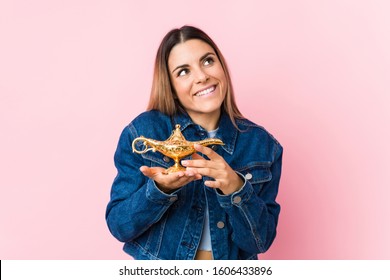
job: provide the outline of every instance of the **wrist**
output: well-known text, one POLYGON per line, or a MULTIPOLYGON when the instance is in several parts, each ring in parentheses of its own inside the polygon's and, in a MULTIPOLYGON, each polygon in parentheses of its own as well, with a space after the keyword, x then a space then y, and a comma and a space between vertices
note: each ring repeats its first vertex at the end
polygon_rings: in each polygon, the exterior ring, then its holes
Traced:
POLYGON ((176 190, 176 189, 169 188, 164 186, 160 184, 155 181, 155 183, 158 189, 162 192, 166 194, 170 194, 176 190))
POLYGON ((236 173, 234 174, 236 175, 235 177, 232 181, 231 179, 231 184, 229 184, 229 186, 225 189, 220 191, 225 195, 229 195, 235 192, 236 192, 241 189, 244 184, 244 180, 236 173))

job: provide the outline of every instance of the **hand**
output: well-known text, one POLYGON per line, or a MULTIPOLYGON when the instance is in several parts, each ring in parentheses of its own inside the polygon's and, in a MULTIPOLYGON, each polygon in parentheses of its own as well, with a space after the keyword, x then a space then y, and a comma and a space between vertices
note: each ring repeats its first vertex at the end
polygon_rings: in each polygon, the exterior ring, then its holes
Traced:
POLYGON ((211 160, 207 160, 196 153, 192 156, 192 160, 184 160, 180 163, 184 166, 187 167, 187 171, 193 171, 197 174, 210 177, 215 179, 215 181, 205 181, 205 185, 212 188, 217 188, 221 190, 225 195, 230 194, 238 190, 244 183, 240 177, 226 162, 223 158, 211 149, 207 147, 201 145, 195 144, 194 146, 197 151, 207 156, 211 160))
POLYGON ((181 171, 167 174, 163 174, 164 168, 160 167, 151 167, 143 166, 139 169, 144 175, 155 181, 158 188, 162 191, 166 193, 170 193, 179 188, 191 182, 192 181, 201 179, 203 177, 199 174, 196 174, 192 171, 184 171, 186 172, 181 171))

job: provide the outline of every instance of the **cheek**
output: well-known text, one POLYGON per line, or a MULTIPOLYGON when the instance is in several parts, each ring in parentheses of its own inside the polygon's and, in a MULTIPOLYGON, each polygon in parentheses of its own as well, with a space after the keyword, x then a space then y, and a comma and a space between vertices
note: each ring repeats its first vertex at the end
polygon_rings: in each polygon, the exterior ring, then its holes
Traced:
POLYGON ((220 76, 219 74, 218 78, 222 85, 225 91, 227 88, 227 79, 224 73, 222 71, 222 75, 220 72, 220 76))
POLYGON ((182 96, 187 95, 191 88, 191 84, 189 82, 185 81, 175 81, 174 83, 173 81, 173 86, 178 96, 182 96))
POLYGON ((223 70, 222 66, 219 65, 219 67, 212 68, 211 72, 210 74, 215 77, 222 82, 223 82, 224 86, 226 83, 226 76, 223 70))

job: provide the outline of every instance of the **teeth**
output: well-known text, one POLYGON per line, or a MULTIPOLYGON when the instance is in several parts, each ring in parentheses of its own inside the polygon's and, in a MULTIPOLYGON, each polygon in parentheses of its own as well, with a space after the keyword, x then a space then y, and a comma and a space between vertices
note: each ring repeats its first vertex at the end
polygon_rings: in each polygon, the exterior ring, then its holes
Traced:
POLYGON ((196 96, 202 96, 208 94, 213 91, 214 91, 215 87, 213 86, 207 89, 202 91, 201 91, 197 93, 196 92, 196 96))

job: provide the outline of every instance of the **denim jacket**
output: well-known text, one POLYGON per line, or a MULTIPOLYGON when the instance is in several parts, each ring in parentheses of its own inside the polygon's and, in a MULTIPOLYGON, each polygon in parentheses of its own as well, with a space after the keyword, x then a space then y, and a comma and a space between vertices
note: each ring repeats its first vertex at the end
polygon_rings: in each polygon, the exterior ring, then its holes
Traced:
MULTIPOLYGON (((218 190, 206 187, 203 181, 211 179, 206 177, 192 182, 169 194, 160 191, 153 180, 143 175, 139 169, 142 165, 168 168, 173 165, 174 161, 158 152, 150 151, 142 155, 132 152, 132 142, 136 137, 143 136, 163 141, 169 137, 177 124, 181 125, 182 134, 188 141, 197 141, 207 138, 207 131, 192 121, 187 114, 168 116, 156 111, 148 111, 135 118, 122 132, 114 158, 118 173, 112 185, 111 196, 106 213, 106 221, 111 232, 119 241, 124 242, 124 251, 136 259, 194 259, 202 234, 205 204, 208 203, 212 251, 214 259, 257 259, 257 254, 265 252, 275 239, 280 207, 276 200, 281 173, 282 155, 282 147, 265 129, 246 119, 236 119, 239 130, 235 128, 227 114, 222 112, 216 137, 221 139, 225 145, 212 147, 242 178, 244 183, 241 189, 230 195, 223 195, 218 190)), ((144 149, 141 142, 138 150, 144 149)))

